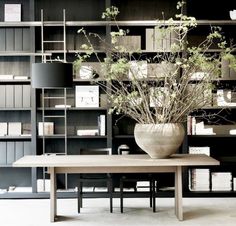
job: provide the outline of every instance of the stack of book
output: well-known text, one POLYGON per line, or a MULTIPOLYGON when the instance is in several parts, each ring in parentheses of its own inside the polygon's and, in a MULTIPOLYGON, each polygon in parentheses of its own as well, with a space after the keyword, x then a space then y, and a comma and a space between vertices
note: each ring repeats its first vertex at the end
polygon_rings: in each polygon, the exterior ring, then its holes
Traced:
POLYGON ((210 147, 206 146, 202 147, 196 147, 190 146, 189 149, 189 154, 205 154, 209 156, 210 156, 210 147))
MULTIPOLYGON (((189 189, 193 191, 209 191, 210 189, 210 173, 209 169, 190 169, 189 172, 189 189)), ((210 156, 210 147, 206 146, 204 147, 189 147, 189 154, 205 154, 209 156, 210 156)))
POLYGON ((150 191, 150 183, 147 181, 137 181, 136 187, 137 189, 137 191, 150 191))
POLYGON ((230 172, 213 172, 212 174, 211 172, 212 182, 212 191, 231 191, 232 189, 232 173, 230 172))
POLYGON ((210 174, 209 169, 191 169, 189 174, 190 176, 190 178, 189 189, 193 191, 209 191, 210 189, 210 174))

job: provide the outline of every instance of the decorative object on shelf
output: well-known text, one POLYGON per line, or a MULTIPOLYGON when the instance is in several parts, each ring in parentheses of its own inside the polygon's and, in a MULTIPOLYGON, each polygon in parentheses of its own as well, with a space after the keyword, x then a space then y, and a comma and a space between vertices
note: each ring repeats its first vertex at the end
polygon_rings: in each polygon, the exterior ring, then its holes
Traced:
POLYGON ((229 12, 231 20, 236 20, 236 10, 234 9, 235 10, 230 10, 229 12))
POLYGON ((130 147, 126 144, 122 144, 118 147, 117 151, 119 156, 120 155, 125 155, 130 154, 130 147))
MULTIPOLYGON (((126 36, 129 31, 117 27, 117 31, 112 30, 110 34, 111 43, 105 43, 107 57, 103 58, 97 55, 95 49, 92 44, 90 45, 83 44, 84 49, 87 50, 87 55, 78 55, 78 62, 87 61, 91 54, 95 54, 103 69, 102 75, 106 83, 102 83, 97 81, 107 94, 108 100, 111 107, 110 113, 123 114, 128 116, 135 120, 138 124, 135 130, 135 139, 138 145, 145 150, 144 146, 140 141, 140 137, 137 138, 137 128, 147 126, 165 128, 171 124, 176 125, 176 133, 180 133, 175 139, 179 141, 178 145, 166 145, 171 147, 171 151, 167 155, 157 154, 151 154, 151 158, 163 158, 167 157, 177 150, 183 141, 184 131, 181 124, 187 121, 187 117, 195 110, 208 106, 212 106, 212 95, 214 88, 212 81, 217 81, 221 75, 221 65, 222 59, 227 59, 231 62, 235 63, 234 57, 231 53, 233 46, 228 46, 219 27, 211 27, 210 33, 206 35, 205 39, 195 46, 190 46, 186 38, 189 32, 197 26, 197 22, 195 18, 184 15, 184 7, 185 1, 177 2, 177 9, 181 11, 176 16, 176 20, 171 19, 167 20, 157 21, 157 25, 154 28, 156 34, 153 43, 149 49, 153 46, 159 46, 154 48, 153 53, 145 58, 141 51, 131 52, 124 46, 119 44, 117 37, 126 36), (160 66, 161 76, 155 69, 151 75, 146 68, 150 68, 151 64, 160 66), (218 46, 219 50, 217 54, 209 54, 209 50, 215 46, 218 46), (141 64, 145 60, 149 66, 135 67, 131 66, 141 64), (170 40, 172 36, 174 40, 170 40), (157 44, 161 41, 161 45, 157 44)), ((112 20, 116 22, 116 17, 119 13, 118 8, 112 6, 103 13, 102 17, 107 20, 112 20)), ((163 131, 153 136, 153 140, 166 141, 162 135, 167 133, 163 131)), ((89 41, 90 35, 82 28, 78 32, 83 33, 89 41)), ((172 137, 169 139, 169 143, 174 138, 172 137)), ((146 136, 151 139, 151 135, 146 136)))

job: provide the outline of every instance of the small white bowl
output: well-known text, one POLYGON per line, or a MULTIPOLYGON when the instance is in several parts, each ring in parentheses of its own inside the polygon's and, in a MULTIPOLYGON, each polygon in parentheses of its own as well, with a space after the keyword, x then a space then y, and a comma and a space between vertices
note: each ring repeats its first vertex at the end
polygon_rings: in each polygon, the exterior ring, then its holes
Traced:
POLYGON ((231 20, 236 20, 236 10, 233 10, 229 11, 230 16, 231 20))

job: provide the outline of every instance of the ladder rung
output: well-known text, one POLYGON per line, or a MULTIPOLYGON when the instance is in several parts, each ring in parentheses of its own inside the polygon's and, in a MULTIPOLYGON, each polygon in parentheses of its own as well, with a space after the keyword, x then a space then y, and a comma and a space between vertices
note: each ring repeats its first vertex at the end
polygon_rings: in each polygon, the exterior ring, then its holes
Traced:
POLYGON ((44 118, 65 118, 65 116, 63 115, 46 115, 48 116, 44 116, 44 118))
POLYGON ((64 43, 64 41, 60 40, 53 40, 55 41, 52 40, 48 41, 50 40, 46 41, 43 41, 43 43, 64 43))

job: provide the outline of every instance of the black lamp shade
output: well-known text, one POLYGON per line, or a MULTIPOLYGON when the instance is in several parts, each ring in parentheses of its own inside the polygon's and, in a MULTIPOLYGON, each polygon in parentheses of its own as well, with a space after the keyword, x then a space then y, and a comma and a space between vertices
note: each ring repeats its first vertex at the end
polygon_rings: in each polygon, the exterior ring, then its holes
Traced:
POLYGON ((59 63, 33 63, 32 66, 32 75, 31 80, 32 88, 61 88, 72 87, 73 83, 73 67, 71 63, 61 63, 57 62, 59 63))

